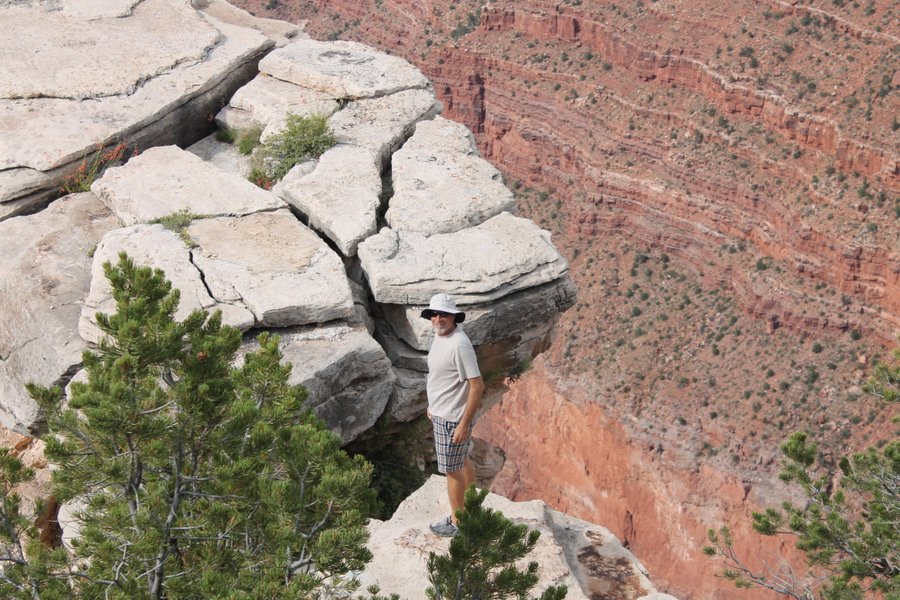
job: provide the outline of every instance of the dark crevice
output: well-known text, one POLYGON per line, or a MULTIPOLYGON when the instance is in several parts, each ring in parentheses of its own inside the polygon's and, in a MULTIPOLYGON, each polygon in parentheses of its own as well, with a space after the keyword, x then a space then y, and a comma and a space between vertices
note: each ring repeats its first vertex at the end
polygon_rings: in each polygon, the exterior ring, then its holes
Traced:
POLYGON ((393 196, 394 192, 392 174, 392 160, 388 159, 385 164, 381 174, 381 192, 379 195, 379 205, 376 214, 376 231, 380 231, 381 228, 388 226, 385 220, 385 215, 389 207, 390 200, 393 196))
POLYGON ((203 270, 195 263, 194 258, 194 254, 193 250, 189 249, 188 252, 189 261, 194 267, 197 271, 199 275, 200 280, 204 287, 209 297, 218 303, 220 301, 215 297, 206 281, 205 274, 203 270))

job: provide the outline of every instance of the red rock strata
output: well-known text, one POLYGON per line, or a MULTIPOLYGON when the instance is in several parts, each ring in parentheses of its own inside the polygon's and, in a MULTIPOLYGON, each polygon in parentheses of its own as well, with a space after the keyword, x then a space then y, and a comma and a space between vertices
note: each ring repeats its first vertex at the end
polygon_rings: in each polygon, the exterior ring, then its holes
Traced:
POLYGON ((541 372, 542 365, 514 386, 504 399, 477 423, 475 434, 502 446, 507 452, 507 462, 493 485, 514 500, 542 499, 568 514, 608 527, 648 568, 656 585, 682 598, 777 598, 758 589, 748 592, 736 592, 732 583, 716 576, 722 568, 703 555, 702 548, 709 522, 723 513, 745 517, 731 529, 736 539, 742 540, 740 551, 747 563, 758 569, 764 559, 782 556, 802 566, 803 562, 785 541, 758 536, 749 528, 748 495, 753 503, 770 500, 752 497, 759 492, 753 486, 705 461, 689 460, 654 440, 640 447, 599 405, 567 392, 562 396, 541 372))
POLYGON ((517 498, 540 496, 557 507, 607 525, 628 542, 652 573, 682 598, 759 597, 734 591, 712 575, 721 567, 699 558, 705 527, 729 523, 753 559, 775 552, 746 529, 749 511, 777 501, 777 442, 793 430, 810 430, 823 442, 822 462, 890 435, 890 411, 860 395, 867 367, 900 333, 900 111, 899 32, 895 2, 652 0, 604 1, 470 0, 278 1, 234 0, 260 14, 308 21, 307 31, 318 39, 355 39, 406 57, 430 77, 449 117, 464 123, 475 133, 482 155, 500 168, 519 195, 519 210, 549 230, 570 261, 580 303, 563 317, 547 361, 485 418, 480 433, 506 450, 509 462, 494 487, 517 498))

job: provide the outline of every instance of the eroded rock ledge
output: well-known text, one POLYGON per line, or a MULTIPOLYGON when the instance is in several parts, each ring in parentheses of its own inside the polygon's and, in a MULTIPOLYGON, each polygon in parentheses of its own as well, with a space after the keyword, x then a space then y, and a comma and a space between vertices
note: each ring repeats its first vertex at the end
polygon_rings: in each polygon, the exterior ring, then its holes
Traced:
MULTIPOLYGON (((484 503, 486 507, 502 512, 506 518, 540 532, 538 543, 527 559, 535 561, 540 565, 540 579, 534 589, 536 595, 551 585, 564 585, 568 586, 567 600, 589 600, 597 598, 645 600, 676 600, 672 596, 658 592, 640 562, 606 529, 571 517, 551 509, 543 501, 513 502, 495 494, 489 494, 484 503)), ((375 557, 360 577, 364 588, 374 583, 386 591, 396 593, 406 599, 421 598, 428 587, 426 561, 430 552, 443 554, 448 551, 449 539, 436 537, 427 530, 427 524, 446 515, 446 485, 444 477, 434 476, 402 503, 388 522, 372 521, 369 526, 371 535, 369 547, 375 557)))

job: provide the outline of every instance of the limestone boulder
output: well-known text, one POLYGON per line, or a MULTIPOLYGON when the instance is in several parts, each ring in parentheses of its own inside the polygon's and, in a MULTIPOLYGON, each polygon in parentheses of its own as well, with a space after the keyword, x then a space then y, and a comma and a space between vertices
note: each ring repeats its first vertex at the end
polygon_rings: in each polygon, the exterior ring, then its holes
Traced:
POLYGON ((203 272, 205 283, 213 297, 220 303, 239 303, 252 311, 258 327, 284 327, 351 318, 354 313, 354 303, 343 265, 337 254, 287 210, 236 217, 219 217, 193 221, 185 232, 196 246, 192 251, 192 262, 203 272))
POLYGON ((22 432, 32 429, 39 419, 39 410, 23 388, 26 383, 33 382, 43 385, 64 384, 81 362, 81 354, 87 346, 78 335, 77 326, 82 310, 81 303, 91 284, 91 251, 106 233, 119 226, 115 217, 92 193, 82 193, 62 198, 40 213, 10 219, 0 223, 0 325, 0 425, 22 432))
POLYGON ((378 165, 383 168, 387 165, 393 153, 413 134, 416 124, 420 121, 431 119, 441 111, 443 105, 435 99, 432 89, 413 89, 398 92, 387 96, 353 101, 329 119, 329 123, 338 143, 357 146, 368 149, 376 156, 378 165))
POLYGON ((388 403, 387 410, 391 417, 397 421, 404 422, 410 421, 424 414, 427 407, 426 382, 422 372, 398 367, 394 367, 396 378, 394 388, 388 403))
POLYGON ((285 203, 272 193, 262 189, 237 174, 219 168, 192 153, 174 146, 163 146, 150 149, 131 159, 123 166, 109 169, 104 176, 93 183, 91 190, 127 225, 150 222, 174 213, 183 212, 205 216, 233 216, 286 208, 285 203))
MULTIPOLYGON (((506 518, 541 533, 536 545, 520 566, 534 560, 540 565, 539 578, 532 594, 536 597, 552 584, 568 586, 567 600, 583 600, 602 598, 621 600, 676 600, 671 596, 658 592, 641 563, 605 528, 567 516, 551 509, 543 501, 515 502, 494 494, 488 494, 484 505, 503 514, 506 518)), ((401 504, 389 521, 371 520, 369 524, 370 539, 368 546, 374 557, 359 577, 363 588, 376 583, 385 592, 396 593, 405 598, 422 598, 428 585, 426 562, 430 553, 445 554, 449 552, 450 539, 437 537, 429 529, 429 524, 448 515, 445 477, 433 476, 401 504)))
POLYGON ((238 302, 229 303, 218 301, 210 295, 203 281, 203 275, 192 262, 191 251, 179 235, 158 224, 154 225, 138 225, 113 230, 105 235, 94 253, 91 274, 90 290, 85 300, 78 325, 78 331, 85 340, 96 344, 103 335, 96 322, 96 313, 114 314, 116 307, 109 282, 102 271, 104 262, 118 264, 120 252, 126 252, 136 265, 161 269, 172 283, 180 292, 180 302, 175 314, 175 320, 182 321, 194 310, 222 310, 224 322, 245 331, 256 323, 253 314, 238 302))
MULTIPOLYGON (((78 10, 58 10, 57 3, 27 3, 0 7, 0 28, 17 33, 0 41, 0 220, 35 208, 57 192, 65 175, 77 169, 83 160, 91 161, 98 150, 124 140, 132 149, 168 144, 189 145, 206 134, 211 126, 207 116, 215 114, 231 94, 254 76, 259 59, 276 43, 259 28, 250 27, 236 19, 225 20, 192 7, 192 3, 167 0, 144 0, 140 2, 65 2, 78 10)), ((219 4, 202 2, 208 9, 219 4)))
POLYGON ((566 262, 550 241, 550 234, 529 220, 502 213, 477 226, 453 233, 428 236, 418 233, 384 229, 359 245, 358 254, 376 302, 389 304, 426 305, 434 293, 443 292, 451 294, 461 306, 493 301, 517 291, 539 286, 563 277, 569 269, 566 262))
POLYGON ((313 171, 299 177, 291 177, 275 190, 281 197, 305 216, 310 226, 330 239, 345 257, 355 256, 360 242, 377 232, 377 220, 382 184, 380 173, 373 154, 369 150, 355 146, 339 145, 329 150, 319 158, 313 171))
MULTIPOLYGON (((272 331, 280 336, 280 346, 284 356, 283 361, 292 365, 290 383, 303 385, 308 391, 307 404, 346 444, 371 427, 383 412, 393 388, 394 376, 390 363, 383 350, 363 327, 338 322, 324 326, 312 326, 272 331)), ((248 340, 241 349, 242 355, 254 348, 257 343, 248 340)))
POLYGON ((478 156, 474 138, 465 126, 437 116, 434 120, 419 122, 412 137, 392 156, 393 192, 385 218, 388 224, 394 230, 419 232, 427 234, 453 232, 479 224, 500 213, 514 209, 513 193, 503 184, 500 172, 492 165, 478 156))
POLYGON ((340 108, 336 98, 328 94, 296 85, 264 74, 260 74, 236 92, 229 102, 216 117, 217 125, 239 131, 257 127, 261 129, 261 139, 264 143, 270 136, 283 128, 288 113, 304 117, 315 115, 330 116, 340 108))
POLYGON ((388 55, 363 44, 350 41, 323 42, 312 40, 298 40, 268 54, 260 63, 260 72, 305 88, 322 92, 334 98, 349 99, 369 98, 389 95, 404 90, 430 88, 430 82, 416 67, 401 58, 388 55))

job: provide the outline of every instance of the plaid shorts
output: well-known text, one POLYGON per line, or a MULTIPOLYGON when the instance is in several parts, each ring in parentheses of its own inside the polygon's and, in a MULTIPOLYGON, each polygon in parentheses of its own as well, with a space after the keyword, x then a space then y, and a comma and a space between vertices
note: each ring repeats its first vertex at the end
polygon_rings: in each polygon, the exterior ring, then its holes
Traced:
POLYGON ((451 441, 457 426, 458 422, 448 421, 433 414, 432 419, 436 454, 438 461, 438 471, 445 474, 461 470, 472 444, 471 436, 474 422, 469 424, 466 441, 456 444, 451 441))

